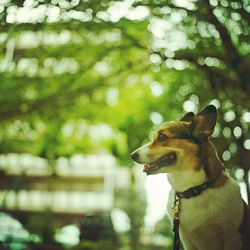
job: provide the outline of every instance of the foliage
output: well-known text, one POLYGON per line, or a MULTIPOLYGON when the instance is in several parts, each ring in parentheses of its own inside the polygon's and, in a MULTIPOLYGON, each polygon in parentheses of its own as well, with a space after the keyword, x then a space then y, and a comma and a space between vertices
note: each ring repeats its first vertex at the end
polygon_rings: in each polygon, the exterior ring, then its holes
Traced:
POLYGON ((136 185, 136 179, 132 169, 130 169, 130 183, 129 188, 121 190, 116 190, 116 206, 121 208, 125 211, 128 216, 130 220, 130 228, 124 238, 128 238, 129 244, 132 250, 133 249, 140 249, 141 242, 140 244, 141 231, 143 230, 145 214, 146 214, 146 208, 147 206, 144 191, 139 188, 136 185))
POLYGON ((84 250, 82 249, 91 250, 106 250, 113 249, 115 250, 116 248, 113 244, 112 242, 108 241, 98 241, 94 242, 90 241, 85 241, 87 242, 81 242, 80 245, 73 249, 76 250, 84 250))
POLYGON ((27 223, 26 227, 32 232, 40 237, 44 243, 48 244, 52 244, 51 243, 55 244, 54 235, 56 228, 53 218, 53 214, 51 211, 47 210, 45 210, 42 214, 30 216, 27 222, 27 223), (49 221, 49 226, 48 224, 49 221))
POLYGON ((1 2, 0 61, 1 84, 0 89, 0 153, 27 152, 51 159, 61 156, 69 156, 75 153, 95 153, 105 151, 113 153, 123 164, 131 165, 127 154, 142 143, 152 129, 164 120, 178 119, 184 111, 196 111, 211 101, 219 107, 219 122, 214 135, 219 154, 233 172, 241 167, 244 173, 239 179, 243 178, 250 192, 248 177, 250 156, 249 145, 250 104, 249 57, 249 4, 245 1, 210 0, 194 1, 110 1, 106 0, 94 1, 9 1, 1 2))

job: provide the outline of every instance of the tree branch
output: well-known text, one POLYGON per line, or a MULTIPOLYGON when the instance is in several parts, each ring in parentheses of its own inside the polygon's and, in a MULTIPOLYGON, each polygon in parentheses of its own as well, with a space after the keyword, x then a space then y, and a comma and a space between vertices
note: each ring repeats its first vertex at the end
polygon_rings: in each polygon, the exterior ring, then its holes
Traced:
POLYGON ((241 61, 241 56, 233 43, 230 35, 228 31, 225 26, 222 25, 222 24, 215 15, 214 13, 214 9, 212 7, 209 2, 209 0, 204 0, 202 1, 206 4, 208 16, 209 21, 215 26, 219 33, 222 41, 223 47, 225 48, 227 56, 230 60, 230 62, 233 67, 237 67, 241 61))

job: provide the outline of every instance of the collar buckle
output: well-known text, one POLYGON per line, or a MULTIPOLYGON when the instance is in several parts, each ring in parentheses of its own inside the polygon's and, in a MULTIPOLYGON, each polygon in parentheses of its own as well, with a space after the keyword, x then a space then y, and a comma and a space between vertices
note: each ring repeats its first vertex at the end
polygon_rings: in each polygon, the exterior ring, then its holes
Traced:
POLYGON ((176 195, 178 194, 175 194, 174 201, 172 208, 174 213, 174 217, 175 219, 179 218, 180 204, 180 198, 176 195))

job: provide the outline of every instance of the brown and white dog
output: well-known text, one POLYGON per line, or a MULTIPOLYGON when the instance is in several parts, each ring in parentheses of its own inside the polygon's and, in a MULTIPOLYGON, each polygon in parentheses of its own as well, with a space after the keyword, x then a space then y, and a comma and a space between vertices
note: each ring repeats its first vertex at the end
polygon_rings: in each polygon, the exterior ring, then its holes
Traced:
POLYGON ((174 215, 173 206, 176 193, 183 194, 184 198, 180 198, 179 218, 180 222, 180 237, 184 247, 187 250, 245 250, 250 249, 250 222, 249 209, 243 201, 240 194, 240 189, 238 185, 228 174, 224 166, 217 156, 216 149, 209 139, 214 130, 217 117, 217 111, 214 106, 210 105, 196 115, 191 112, 186 114, 180 121, 164 123, 155 133, 152 142, 140 147, 131 154, 132 159, 136 162, 144 165, 144 171, 148 175, 160 173, 167 173, 168 179, 172 187, 169 197, 168 204, 168 213, 173 220, 174 215), (198 190, 198 194, 185 197, 185 194, 191 192, 194 187, 201 187, 205 183, 209 183, 204 189, 198 190))

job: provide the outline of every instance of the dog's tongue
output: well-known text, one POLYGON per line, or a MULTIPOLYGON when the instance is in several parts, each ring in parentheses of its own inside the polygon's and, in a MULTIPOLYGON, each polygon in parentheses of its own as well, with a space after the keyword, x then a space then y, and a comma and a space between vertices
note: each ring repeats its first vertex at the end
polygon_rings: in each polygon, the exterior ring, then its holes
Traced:
POLYGON ((143 172, 147 172, 146 173, 150 170, 150 168, 149 164, 145 164, 144 167, 143 172))
POLYGON ((148 175, 150 171, 151 170, 152 170, 153 165, 145 164, 144 167, 143 172, 144 172, 148 175))

